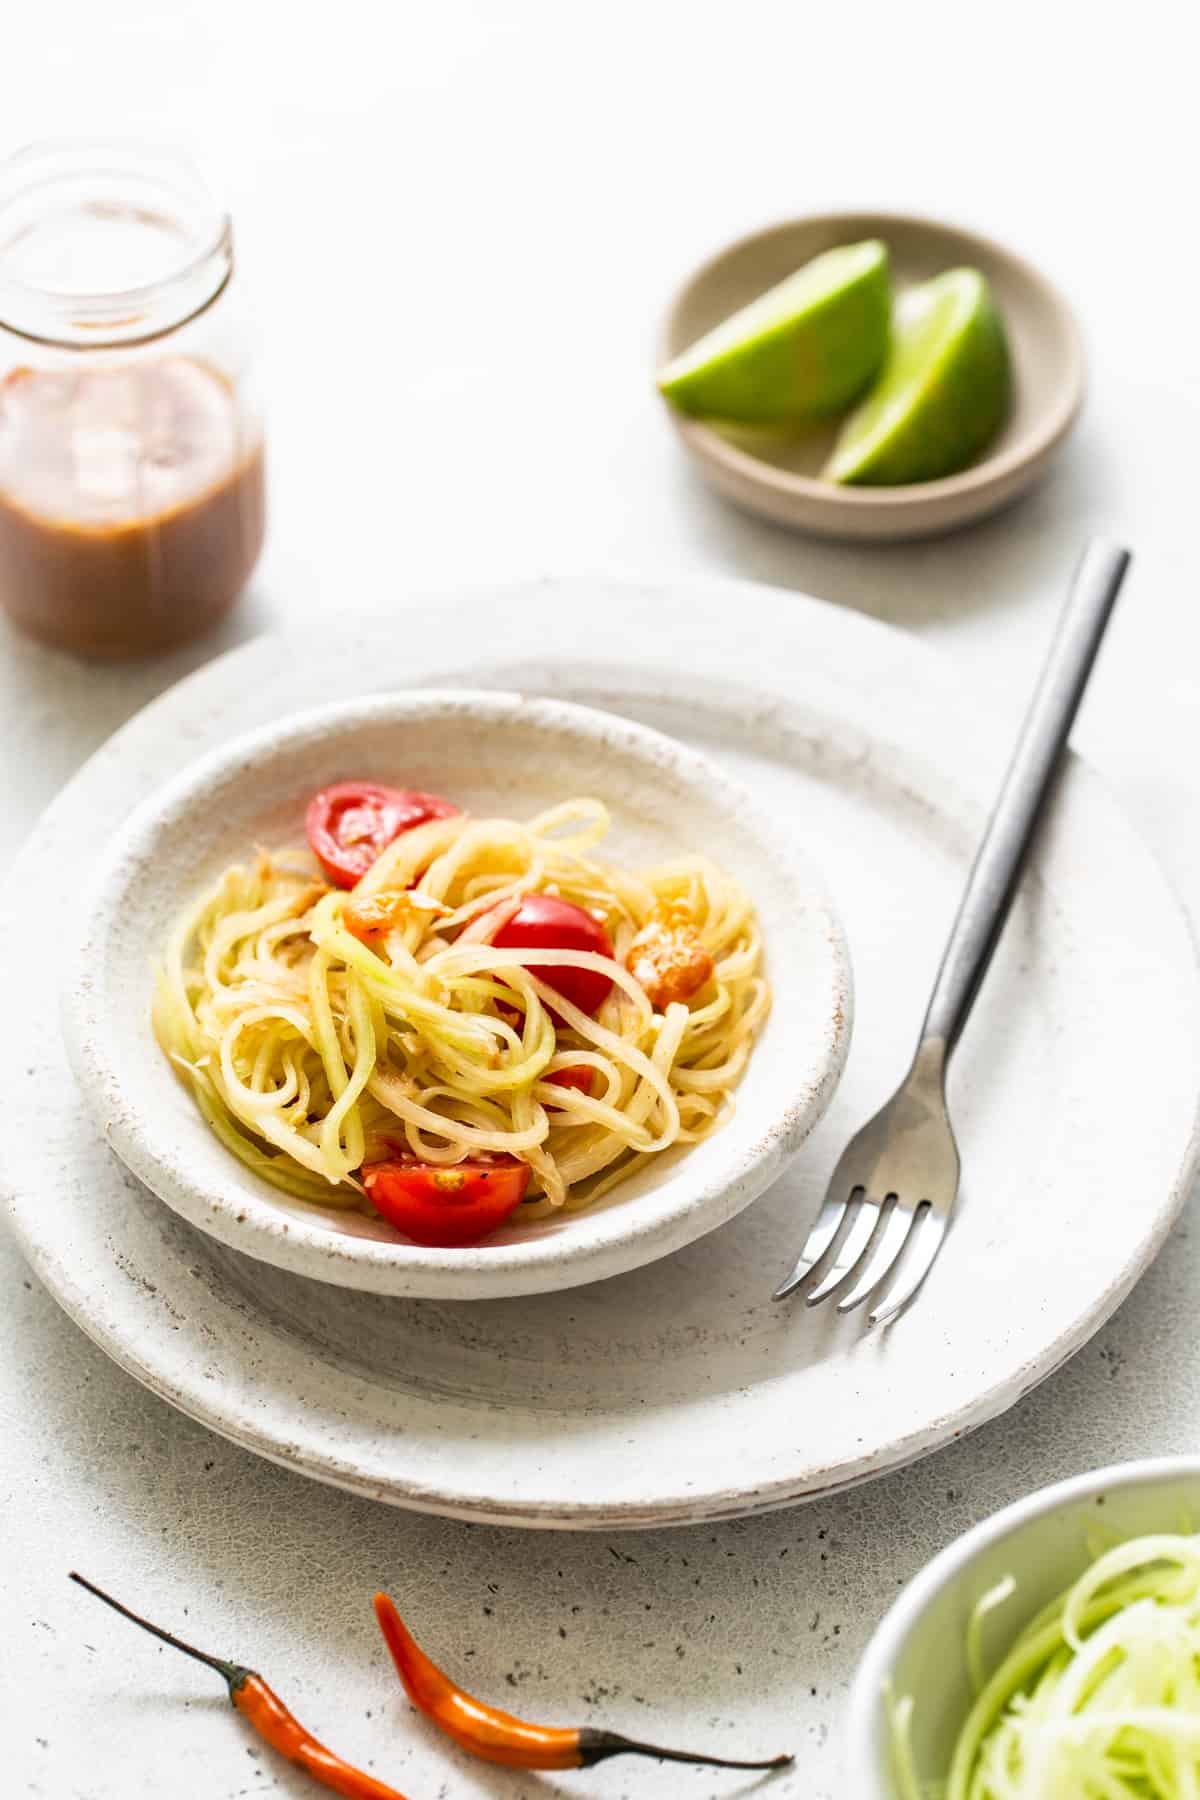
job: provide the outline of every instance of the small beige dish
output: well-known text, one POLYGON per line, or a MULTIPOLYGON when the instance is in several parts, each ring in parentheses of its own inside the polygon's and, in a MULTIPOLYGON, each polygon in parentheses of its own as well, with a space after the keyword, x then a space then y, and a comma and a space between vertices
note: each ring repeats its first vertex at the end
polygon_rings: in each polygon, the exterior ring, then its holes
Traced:
POLYGON ((1016 499, 1038 479, 1076 420, 1084 393, 1084 355, 1073 313, 1054 287, 1024 259, 985 237, 929 218, 884 213, 836 213, 784 222, 741 239, 703 264, 678 291, 666 316, 659 343, 660 367, 714 326, 818 254, 840 245, 878 236, 890 247, 894 283, 899 291, 958 265, 976 266, 988 278, 1003 316, 1013 357, 1013 407, 999 437, 975 464, 955 476, 918 484, 877 488, 840 486, 818 479, 842 421, 818 426, 802 437, 709 424, 665 406, 684 446, 712 487, 745 509, 797 530, 837 538, 891 540, 937 535, 986 516, 1016 499))
POLYGON ((131 1171, 182 1217, 236 1250, 296 1274, 374 1293, 470 1299, 549 1291, 612 1276, 675 1251, 732 1217, 769 1187, 824 1111, 846 1060, 852 989, 843 935, 819 876, 790 840, 784 822, 758 811, 748 795, 688 747, 626 719, 576 705, 504 692, 429 690, 356 699, 283 719, 206 756, 140 806, 111 844, 85 895, 69 955, 63 1032, 80 1089, 111 1147, 131 1171), (477 816, 527 817, 573 795, 597 795, 613 815, 604 855, 637 865, 714 844, 754 899, 764 936, 768 972, 779 996, 752 1054, 730 1123, 706 1140, 648 1165, 590 1208, 564 1217, 510 1224, 472 1248, 434 1249, 414 1245, 379 1218, 293 1199, 258 1179, 220 1144, 164 1058, 151 1032, 152 961, 183 908, 224 868, 263 846, 303 843, 304 802, 318 787, 355 775, 442 793, 477 816))
POLYGON ((1092 1471, 1045 1488, 987 1518, 941 1552, 900 1594, 870 1642, 852 1689, 847 1720, 847 1792, 859 1800, 896 1800, 887 1695, 915 1697, 912 1739, 918 1777, 934 1791, 946 1774, 957 1735, 972 1702, 966 1663, 967 1626, 976 1603, 1009 1574, 1018 1584, 1010 1601, 995 1611, 987 1626, 984 1649, 989 1662, 998 1657, 1027 1622, 1082 1574, 1095 1555, 1090 1540, 1101 1526, 1105 1544, 1148 1534, 1194 1529, 1200 1514, 1200 1457, 1181 1457, 1139 1461, 1092 1471))

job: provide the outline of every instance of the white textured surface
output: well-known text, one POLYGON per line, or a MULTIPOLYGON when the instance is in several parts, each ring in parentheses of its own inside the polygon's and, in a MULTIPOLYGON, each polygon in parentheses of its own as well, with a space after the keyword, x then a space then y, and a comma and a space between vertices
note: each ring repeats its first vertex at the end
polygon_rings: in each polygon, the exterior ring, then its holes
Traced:
MULTIPOLYGON (((1200 252, 1190 218, 1195 61, 1176 0, 1148 0, 1131 19, 1016 0, 988 42, 964 43, 961 7, 943 0, 839 14, 752 0, 739 7, 616 2, 585 27, 577 8, 347 4, 311 27, 271 6, 70 2, 6 20, 6 136, 12 140, 95 124, 186 132, 220 151, 270 335, 275 530, 245 630, 368 603, 392 612, 408 582, 600 568, 746 575, 818 593, 920 630, 999 706, 1018 708, 1079 537, 1093 527, 1126 534, 1139 556, 1077 738, 1118 786, 1195 905, 1200 903, 1195 477, 1200 398, 1190 345, 1200 252), (1089 341, 1093 391, 1078 435, 1048 485, 1018 509, 961 539, 870 553, 802 542, 738 517, 704 495, 684 468, 643 379, 661 301, 692 261, 738 230, 803 207, 861 203, 942 210, 1038 257, 1078 304, 1089 341)), ((188 1424, 111 1367, 58 1311, 5 1243, 0 1402, 4 1511, 0 1710, 12 1730, 11 1791, 50 1800, 131 1800, 313 1791, 255 1749, 201 1675, 111 1625, 60 1579, 72 1560, 224 1650, 256 1659, 336 1743, 402 1778, 408 1737, 362 1598, 381 1578, 406 1587, 414 1620, 480 1670, 480 1683, 567 1718, 586 1693, 617 1723, 641 1724, 660 1700, 664 1736, 687 1693, 697 1721, 735 1716, 748 1744, 768 1719, 795 1718, 796 1800, 844 1800, 835 1769, 839 1704, 857 1652, 897 1584, 969 1520, 1038 1483, 1119 1456, 1196 1448, 1200 1385, 1198 1236, 1186 1219, 1159 1262, 1099 1339, 1009 1416, 908 1474, 795 1514, 675 1535, 545 1539, 404 1517, 277 1471, 188 1424)), ((4 846, 13 849, 53 790, 134 707, 209 650, 136 671, 97 673, 6 640, 0 650, 4 846)), ((623 1765, 550 1783, 447 1765, 444 1795, 733 1794, 751 1787, 623 1765)), ((439 1794, 437 1778, 413 1773, 412 1800, 439 1794)))

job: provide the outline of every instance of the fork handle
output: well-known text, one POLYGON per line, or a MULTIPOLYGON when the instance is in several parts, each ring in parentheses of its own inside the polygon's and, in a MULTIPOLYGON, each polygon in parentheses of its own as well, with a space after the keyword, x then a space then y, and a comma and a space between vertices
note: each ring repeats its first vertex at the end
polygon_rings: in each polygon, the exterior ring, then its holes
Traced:
POLYGON ((943 958, 921 1034, 921 1045, 938 1041, 945 1056, 953 1048, 979 991, 1017 890, 1029 850, 1131 557, 1126 549, 1094 540, 1085 548, 1000 793, 972 867, 943 958))

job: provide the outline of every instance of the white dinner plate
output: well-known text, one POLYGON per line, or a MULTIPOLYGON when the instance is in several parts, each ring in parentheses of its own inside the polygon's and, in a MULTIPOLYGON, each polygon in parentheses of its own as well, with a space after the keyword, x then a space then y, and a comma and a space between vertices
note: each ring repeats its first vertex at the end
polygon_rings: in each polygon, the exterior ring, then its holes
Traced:
POLYGON ((3 1157, 13 1220, 31 1262, 67 1310, 124 1367, 184 1411, 247 1447, 325 1480, 402 1505, 483 1521, 575 1527, 668 1524, 759 1511, 851 1484, 911 1460, 1001 1412, 1078 1348, 1111 1313, 1161 1245, 1194 1173, 1200 1062, 1200 985, 1189 927, 1157 866, 1100 781, 1076 759, 1067 768, 1032 869, 951 1071, 965 1176, 956 1227, 917 1304, 885 1333, 769 1298, 793 1262, 839 1148, 890 1088, 911 1050, 944 936, 1014 728, 989 726, 953 674, 905 635, 794 594, 734 583, 643 587, 599 580, 413 598, 384 622, 341 621, 316 650, 300 631, 259 641, 208 666, 139 715, 94 758, 52 805, 12 873, 0 918, 0 977, 9 1019, 0 1058, 8 1111, 3 1157), (838 1095, 792 1171, 767 1196, 722 1229, 653 1266, 563 1294, 486 1302, 403 1301, 342 1291, 251 1262, 181 1223, 115 1161, 80 1105, 56 1032, 44 946, 57 940, 80 871, 149 788, 227 737, 301 707, 389 686, 462 683, 554 693, 654 724, 708 752, 796 831, 828 878, 849 935, 857 992, 855 1044, 838 1095))

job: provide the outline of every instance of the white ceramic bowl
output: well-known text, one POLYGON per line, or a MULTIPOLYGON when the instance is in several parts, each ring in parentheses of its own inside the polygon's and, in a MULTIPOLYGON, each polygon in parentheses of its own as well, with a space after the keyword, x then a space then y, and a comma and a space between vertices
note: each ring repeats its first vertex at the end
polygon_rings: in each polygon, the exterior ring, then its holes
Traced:
POLYGON ((1095 1525, 1122 1538, 1200 1525, 1200 1456, 1137 1461, 1093 1471, 1043 1489, 986 1519, 946 1548, 902 1591, 868 1646, 853 1687, 847 1721, 847 1794, 858 1800, 896 1800, 884 1698, 889 1682, 895 1696, 914 1695, 913 1739, 918 1775, 928 1783, 944 1778, 957 1732, 971 1703, 964 1658, 966 1625, 978 1599, 1009 1573, 1018 1581, 1017 1593, 989 1619, 984 1653, 994 1661, 1025 1622, 1073 1581, 1094 1558, 1087 1539, 1095 1525))
POLYGON ((425 690, 370 697, 285 719, 204 758, 145 802, 106 853, 82 904, 63 1004, 66 1042, 82 1091, 111 1146, 131 1170, 182 1217, 240 1251, 303 1275, 384 1294, 476 1298, 547 1291, 614 1275, 674 1251, 729 1219, 765 1190, 823 1113, 845 1061, 851 1022, 851 979, 843 935, 821 881, 792 838, 793 821, 761 815, 746 794, 688 748, 612 714, 511 693, 425 690), (528 816, 572 795, 597 794, 614 815, 605 854, 634 863, 658 861, 687 849, 710 851, 741 878, 758 908, 776 1002, 742 1080, 734 1120, 709 1140, 649 1165, 593 1208, 571 1217, 510 1226, 477 1247, 448 1250, 414 1246, 382 1221, 294 1201, 253 1176, 217 1142, 150 1033, 151 962, 181 909, 215 874, 255 846, 303 842, 304 799, 319 786, 357 775, 439 791, 478 815, 528 816))

